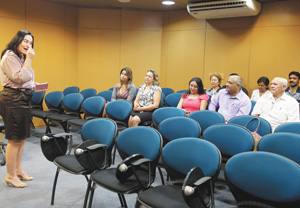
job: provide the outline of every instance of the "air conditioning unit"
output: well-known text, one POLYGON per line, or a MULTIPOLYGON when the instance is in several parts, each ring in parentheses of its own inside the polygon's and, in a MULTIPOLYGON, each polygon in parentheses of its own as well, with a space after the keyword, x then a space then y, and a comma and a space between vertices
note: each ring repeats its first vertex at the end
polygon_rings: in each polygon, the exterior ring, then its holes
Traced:
POLYGON ((189 14, 197 19, 209 19, 224 18, 233 17, 249 16, 253 16, 258 15, 261 9, 261 3, 256 0, 199 0, 196 2, 192 2, 187 4, 187 10, 189 14))

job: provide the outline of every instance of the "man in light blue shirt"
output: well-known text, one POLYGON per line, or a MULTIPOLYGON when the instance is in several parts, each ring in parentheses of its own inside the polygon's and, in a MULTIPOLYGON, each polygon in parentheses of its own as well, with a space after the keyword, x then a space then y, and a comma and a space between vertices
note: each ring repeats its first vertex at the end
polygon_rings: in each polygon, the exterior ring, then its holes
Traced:
POLYGON ((247 115, 250 113, 251 107, 251 102, 248 96, 241 90, 242 86, 242 81, 240 76, 236 75, 231 75, 228 79, 225 89, 222 89, 216 94, 212 97, 209 107, 209 110, 214 111, 216 111, 220 113, 224 116, 225 120, 227 121, 233 117, 243 115, 247 115))

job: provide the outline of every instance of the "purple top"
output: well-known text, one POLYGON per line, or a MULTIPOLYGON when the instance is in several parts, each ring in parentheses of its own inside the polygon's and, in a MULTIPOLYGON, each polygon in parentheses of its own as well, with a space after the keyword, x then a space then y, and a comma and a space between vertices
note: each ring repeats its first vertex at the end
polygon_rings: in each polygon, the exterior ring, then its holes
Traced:
POLYGON ((32 89, 35 87, 34 78, 34 73, 32 68, 27 68, 23 67, 24 61, 19 58, 14 52, 7 50, 9 51, 6 51, 1 60, 0 65, 0 75, 1 81, 3 86, 5 86, 13 88, 23 88, 32 89))
POLYGON ((226 121, 227 121, 233 117, 243 115, 247 115, 250 113, 251 107, 251 102, 248 96, 241 90, 240 91, 237 95, 233 96, 230 95, 226 89, 221 89, 218 93, 213 96, 209 105, 209 110, 213 111, 217 111, 223 115, 226 121))

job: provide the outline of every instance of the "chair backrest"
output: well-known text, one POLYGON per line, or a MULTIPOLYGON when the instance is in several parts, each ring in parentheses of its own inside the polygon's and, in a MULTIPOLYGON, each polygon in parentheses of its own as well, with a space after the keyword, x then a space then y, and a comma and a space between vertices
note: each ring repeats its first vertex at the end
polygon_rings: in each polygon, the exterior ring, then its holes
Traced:
POLYGON ((164 120, 168 118, 179 116, 183 117, 185 116, 185 112, 181 109, 179 109, 175 107, 164 107, 155 110, 152 115, 152 120, 154 127, 158 127, 159 124, 164 120))
POLYGON ((108 102, 111 101, 112 93, 112 91, 110 90, 105 90, 107 91, 102 91, 97 94, 98 96, 102 96, 104 98, 106 98, 104 99, 108 102))
POLYGON ((45 102, 49 110, 60 110, 61 108, 61 106, 64 96, 63 92, 57 91, 52 91, 54 92, 49 92, 45 97, 45 102))
POLYGON ((113 146, 115 138, 117 134, 117 126, 115 122, 113 120, 104 118, 98 118, 90 120, 89 120, 83 124, 82 128, 81 129, 81 136, 83 141, 90 140, 94 140, 101 144, 105 144, 106 145, 110 148, 113 146))
POLYGON ((174 93, 174 90, 171 88, 164 87, 166 88, 161 88, 163 93, 164 93, 165 96, 170 95, 168 94, 174 93))
POLYGON ((283 124, 282 124, 278 126, 277 127, 274 131, 274 133, 281 132, 288 132, 293 133, 300 134, 300 122, 288 122, 283 124))
POLYGON ((235 124, 243 126, 247 128, 251 131, 252 131, 251 126, 252 128, 252 125, 248 125, 250 121, 254 119, 252 118, 258 118, 260 122, 257 132, 260 136, 264 136, 264 135, 272 133, 272 128, 269 122, 263 118, 259 117, 257 117, 249 115, 240 115, 242 116, 237 116, 232 118, 227 122, 230 124, 235 124))
POLYGON ((67 87, 63 90, 63 94, 66 95, 73 93, 79 93, 80 90, 79 87, 75 86, 69 86, 71 87, 67 87))
POLYGON ((300 164, 300 135, 292 133, 288 133, 282 132, 283 133, 270 134, 263 137, 261 139, 258 144, 257 149, 259 151, 263 151, 275 153, 286 157, 300 164))
POLYGON ((132 111, 132 103, 128 102, 127 100, 123 100, 119 99, 121 100, 116 100, 111 102, 107 104, 106 109, 106 113, 108 117, 114 120, 118 121, 122 121, 127 122, 128 119, 132 111))
POLYGON ((123 159, 134 154, 140 154, 144 156, 146 158, 157 162, 161 152, 162 143, 162 139, 161 136, 158 131, 152 128, 141 126, 137 126, 139 127, 128 128, 122 131, 119 135, 116 144, 117 144, 117 148, 120 154, 123 159))
POLYGON ((203 138, 211 142, 216 145, 224 156, 229 157, 239 153, 248 151, 252 151, 254 147, 254 139, 250 131, 247 129, 241 126, 230 124, 218 124, 211 126, 206 129, 203 134, 203 138))
POLYGON ((201 111, 194 112, 190 114, 190 118, 191 118, 197 121, 200 125, 203 131, 210 126, 216 124, 224 124, 225 122, 225 120, 222 114, 219 113, 214 111, 205 110, 201 110, 201 111))
POLYGON ((186 137, 200 137, 201 129, 199 123, 192 119, 185 117, 173 117, 164 120, 160 123, 158 128, 163 138, 165 143, 166 143, 175 139, 186 137))
POLYGON ((106 102, 104 98, 100 96, 93 96, 95 97, 90 97, 84 100, 82 104, 82 108, 85 114, 85 116, 86 118, 91 117, 99 117, 101 116, 106 102))
MULTIPOLYGON (((267 152, 249 152, 236 155, 229 159, 225 167, 225 175, 230 188, 239 204, 245 203, 245 201, 254 201, 276 207, 300 207, 300 166, 293 161, 285 157, 275 154, 267 152)), ((266 207, 265 205, 260 207, 266 207)))
POLYGON ((252 112, 256 103, 256 101, 251 100, 251 109, 249 113, 250 116, 252 112))
POLYGON ((180 93, 172 93, 170 94, 165 97, 165 105, 168 106, 173 107, 177 107, 178 104, 180 100, 182 94, 180 93))
POLYGON ((217 177, 220 169, 221 163, 221 156, 220 152, 217 147, 213 144, 207 141, 198 138, 190 137, 180 138, 172 141, 165 145, 162 152, 162 159, 168 173, 172 180, 176 180, 184 177, 192 168, 197 167, 201 169, 205 176, 217 177))
POLYGON ((96 89, 92 88, 89 88, 85 89, 79 92, 83 95, 84 99, 91 97, 96 96, 97 92, 96 89))
POLYGON ((184 94, 188 92, 187 90, 180 90, 176 91, 176 93, 184 94))
POLYGON ((82 95, 79 93, 72 93, 65 96, 64 95, 63 102, 63 106, 66 112, 72 112, 79 113, 81 108, 81 105, 84 99, 82 95))
POLYGON ((43 100, 45 95, 45 91, 42 91, 38 92, 34 92, 32 93, 31 102, 33 108, 38 108, 42 109, 43 100))

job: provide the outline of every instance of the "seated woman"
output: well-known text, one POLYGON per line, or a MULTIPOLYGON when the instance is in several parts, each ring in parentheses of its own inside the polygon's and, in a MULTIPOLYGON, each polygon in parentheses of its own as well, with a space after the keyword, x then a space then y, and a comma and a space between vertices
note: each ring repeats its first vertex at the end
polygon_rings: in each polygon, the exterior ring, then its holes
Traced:
POLYGON ((211 88, 210 88, 206 90, 206 94, 211 97, 212 96, 218 92, 221 88, 221 84, 222 78, 220 74, 218 73, 214 73, 210 75, 210 80, 211 88))
POLYGON ((145 83, 139 88, 134 104, 133 112, 129 119, 128 124, 129 127, 134 127, 146 121, 150 121, 152 118, 152 112, 159 107, 160 103, 161 95, 161 89, 159 86, 157 73, 153 70, 148 70, 145 77, 145 83))
POLYGON ((137 89, 136 88, 132 82, 133 77, 132 74, 132 70, 128 67, 124 67, 126 68, 122 68, 120 72, 120 83, 116 84, 113 88, 112 97, 111 96, 111 101, 114 101, 118 99, 124 99, 130 101, 128 102, 132 102, 136 94, 137 89))
POLYGON ((256 102, 259 98, 266 94, 267 95, 272 93, 268 90, 269 80, 267 77, 263 76, 261 77, 257 80, 258 88, 258 89, 253 90, 251 98, 251 100, 256 102))
POLYGON ((207 108, 209 96, 206 94, 205 93, 203 86, 202 80, 196 76, 189 81, 189 89, 187 94, 183 94, 177 106, 177 108, 180 108, 186 111, 186 114, 191 114, 189 113, 197 111, 201 110, 205 110, 207 108))

